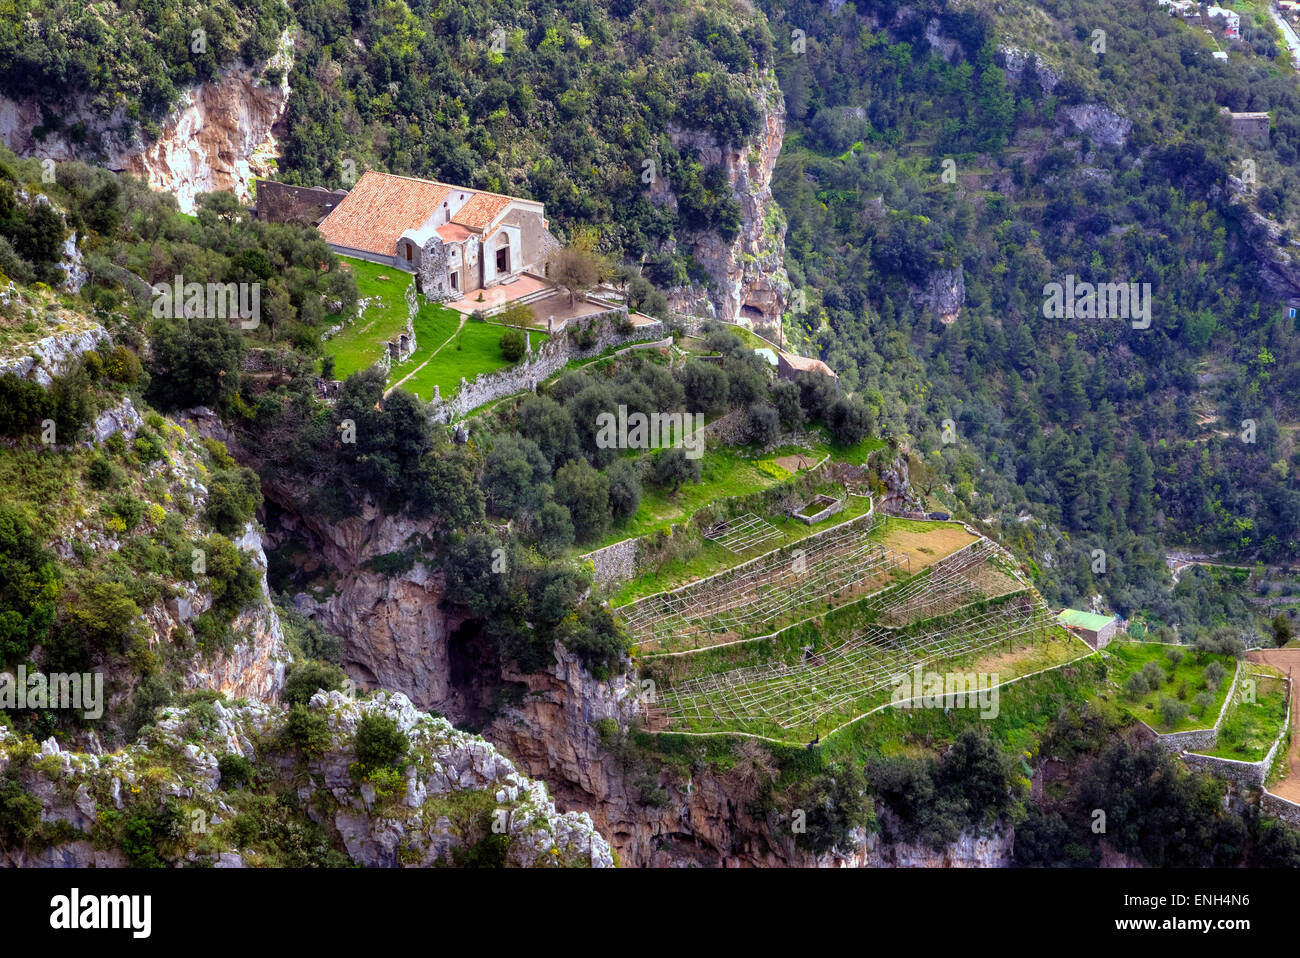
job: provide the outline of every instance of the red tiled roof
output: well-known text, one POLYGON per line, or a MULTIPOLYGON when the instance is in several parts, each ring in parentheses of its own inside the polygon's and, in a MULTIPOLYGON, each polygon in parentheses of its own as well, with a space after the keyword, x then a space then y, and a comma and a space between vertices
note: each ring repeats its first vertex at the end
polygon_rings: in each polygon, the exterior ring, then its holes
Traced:
POLYGON ((394 255, 398 238, 408 229, 419 229, 452 189, 443 184, 371 171, 367 171, 318 228, 329 243, 382 255, 394 255))
POLYGON ((473 234, 473 231, 466 227, 453 222, 446 224, 437 228, 436 231, 443 240, 448 243, 458 243, 462 242, 473 234))
POLYGON ((480 232, 488 228, 499 214, 507 207, 513 198, 497 194, 475 193, 452 218, 453 222, 463 225, 480 232))
POLYGON ((445 241, 460 242, 473 233, 483 233, 515 198, 432 181, 368 170, 320 225, 319 229, 329 243, 382 255, 392 255, 402 232, 422 227, 452 192, 467 193, 470 197, 448 223, 436 230, 445 241))

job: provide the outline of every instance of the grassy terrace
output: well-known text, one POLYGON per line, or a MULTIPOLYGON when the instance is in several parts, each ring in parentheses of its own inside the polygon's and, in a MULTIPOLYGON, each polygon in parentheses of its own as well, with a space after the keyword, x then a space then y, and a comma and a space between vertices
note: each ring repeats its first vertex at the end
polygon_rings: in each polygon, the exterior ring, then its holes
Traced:
MULTIPOLYGON (((702 538, 698 540, 700 549, 688 558, 674 559, 665 562, 655 571, 642 574, 635 579, 621 585, 608 599, 613 607, 625 605, 645 596, 676 588, 695 580, 709 576, 753 558, 754 554, 735 555, 718 544, 702 538)), ((842 512, 811 526, 787 516, 764 517, 786 537, 771 544, 771 549, 787 546, 865 513, 869 507, 869 500, 864 497, 852 497, 842 512)))
POLYGON ((1250 702, 1236 701, 1230 706, 1221 726, 1216 747, 1201 754, 1247 762, 1257 762, 1263 759, 1281 732, 1286 712, 1285 684, 1276 670, 1262 671, 1263 667, 1255 666, 1261 671, 1242 676, 1244 680, 1251 677, 1256 683, 1256 701, 1250 702))
MULTIPOLYGON (((510 327, 468 318, 457 332, 460 314, 436 304, 427 304, 420 312, 431 311, 434 315, 431 322, 436 328, 427 350, 417 328, 417 338, 420 348, 414 356, 395 371, 394 383, 413 370, 419 369, 401 387, 426 400, 430 399, 436 385, 442 398, 450 398, 459 389, 461 378, 471 381, 480 374, 506 368, 512 365, 503 357, 499 343, 500 337, 510 327), (450 328, 449 334, 438 339, 439 331, 450 328)), ((532 348, 537 349, 547 337, 545 333, 530 329, 529 334, 532 348)))
MULTIPOLYGON (((413 281, 413 276, 401 270, 361 260, 345 258, 341 262, 355 275, 360 296, 365 299, 376 298, 352 324, 324 343, 326 353, 335 357, 335 376, 340 379, 371 366, 382 357, 388 341, 405 331, 408 312, 404 293, 413 281)), ((327 321, 332 325, 340 318, 332 315, 327 321)))
MULTIPOLYGON (((682 486, 675 495, 665 490, 646 486, 639 511, 629 520, 613 528, 602 540, 575 548, 574 554, 586 553, 624 539, 647 536, 682 522, 718 500, 746 495, 775 486, 830 456, 831 460, 859 464, 872 452, 885 444, 879 439, 868 439, 851 447, 839 447, 827 441, 816 442, 811 449, 792 446, 777 449, 761 457, 733 447, 714 447, 707 450, 701 461, 701 482, 682 486)), ((619 605, 707 576, 751 558, 759 552, 738 556, 700 537, 697 550, 681 558, 670 560, 621 587, 609 597, 612 605, 619 605)), ((769 550, 796 541, 868 511, 869 501, 864 497, 851 497, 842 512, 813 526, 783 515, 763 514, 763 518, 784 534, 785 538, 768 546, 769 550)))
POLYGON ((1127 713, 1143 721, 1161 734, 1211 727, 1217 718, 1232 684, 1232 677, 1237 664, 1231 656, 1198 652, 1192 647, 1167 646, 1162 644, 1115 641, 1103 650, 1103 657, 1109 667, 1112 690, 1098 693, 1098 704, 1120 717, 1127 713), (1150 663, 1156 663, 1166 676, 1159 686, 1137 695, 1125 690, 1130 676, 1141 672, 1150 663), (1162 719, 1159 703, 1166 698, 1181 702, 1188 707, 1188 713, 1171 726, 1162 719), (1202 672, 1213 662, 1218 662, 1227 673, 1216 689, 1210 688, 1202 672), (1204 708, 1196 706, 1194 698, 1206 691, 1212 698, 1204 708), (1176 666, 1170 657, 1170 651, 1183 653, 1176 666))
MULTIPOLYGON (((450 398, 458 390, 461 379, 472 380, 479 374, 509 367, 497 343, 506 326, 469 319, 441 304, 424 302, 413 320, 417 349, 413 355, 390 371, 389 386, 402 382, 400 387, 428 401, 437 385, 442 399, 450 398)), ((383 356, 388 341, 405 332, 408 313, 405 295, 414 278, 402 270, 362 260, 343 258, 344 265, 355 275, 361 297, 373 300, 358 319, 324 344, 327 353, 335 357, 335 377, 342 379, 375 363, 383 356)), ((533 330, 530 335, 534 349, 546 338, 546 334, 533 330)), ((339 317, 330 317, 331 324, 339 317)))

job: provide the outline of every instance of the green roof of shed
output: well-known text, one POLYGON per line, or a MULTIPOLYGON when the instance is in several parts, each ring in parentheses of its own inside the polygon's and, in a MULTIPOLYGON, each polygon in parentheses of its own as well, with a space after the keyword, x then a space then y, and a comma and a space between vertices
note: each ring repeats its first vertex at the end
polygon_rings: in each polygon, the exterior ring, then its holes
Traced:
POLYGON ((1100 615, 1072 609, 1064 609, 1057 617, 1058 623, 1064 626, 1078 628, 1096 632, 1115 620, 1115 616, 1100 615))

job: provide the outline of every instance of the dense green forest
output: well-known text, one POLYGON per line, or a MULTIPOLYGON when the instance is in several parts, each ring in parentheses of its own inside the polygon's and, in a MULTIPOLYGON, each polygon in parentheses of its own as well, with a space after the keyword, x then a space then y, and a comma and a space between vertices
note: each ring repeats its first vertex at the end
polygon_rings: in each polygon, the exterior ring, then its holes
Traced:
POLYGON ((1286 223, 1297 185, 1290 165, 1300 138, 1300 101, 1293 75, 1266 59, 1276 48, 1263 31, 1249 25, 1236 49, 1246 64, 1210 60, 1206 38, 1152 7, 1149 16, 1115 3, 1044 3, 1057 22, 1066 59, 1046 67, 1061 78, 1048 94, 1031 65, 1013 83, 997 50, 997 25, 988 15, 931 4, 924 14, 897 17, 898 2, 847 4, 832 18, 819 3, 765 3, 774 25, 807 27, 807 53, 781 50, 777 66, 790 115, 774 190, 789 220, 786 266, 813 306, 793 319, 806 339, 876 408, 881 424, 944 462, 943 472, 966 515, 987 521, 1003 541, 1037 560, 1038 582, 1051 600, 1076 601, 1100 591, 1125 615, 1143 607, 1191 626, 1197 616, 1165 591, 1164 547, 1175 544, 1274 561, 1294 556, 1300 541, 1300 493, 1293 478, 1300 459, 1293 440, 1300 353, 1297 327, 1260 277, 1257 230, 1227 184, 1247 157, 1262 171, 1250 203, 1286 223), (1045 286, 1072 275, 1083 281, 1150 283, 1152 326, 1136 330, 1121 320, 1048 319, 1043 314, 1045 286), (1133 123, 1122 147, 1068 132, 1062 112, 1077 103, 1111 104, 1133 123), (945 326, 918 296, 937 270, 964 272, 965 304, 957 321, 945 326), (1220 109, 1272 111, 1271 144, 1256 148, 1232 139, 1220 109), (924 36, 929 15, 957 46, 950 62, 924 36), (1091 26, 1106 25, 1106 53, 1091 53, 1091 26), (957 443, 941 441, 943 421, 954 421, 957 443), (1094 549, 1106 552, 1104 574, 1094 570, 1094 549))

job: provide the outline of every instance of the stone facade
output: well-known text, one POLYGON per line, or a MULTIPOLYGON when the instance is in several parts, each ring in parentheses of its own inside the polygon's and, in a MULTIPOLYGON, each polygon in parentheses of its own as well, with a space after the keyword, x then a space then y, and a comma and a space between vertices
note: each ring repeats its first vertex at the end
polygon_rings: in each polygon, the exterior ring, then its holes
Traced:
POLYGON ((444 243, 439 236, 435 235, 427 239, 414 271, 417 284, 426 298, 441 302, 456 300, 463 295, 463 291, 451 289, 449 278, 449 270, 451 263, 451 247, 444 243))
POLYGON ((1221 111, 1227 116, 1232 134, 1254 144, 1263 145, 1268 145, 1270 137, 1270 118, 1268 113, 1260 112, 1230 112, 1226 108, 1221 111))

